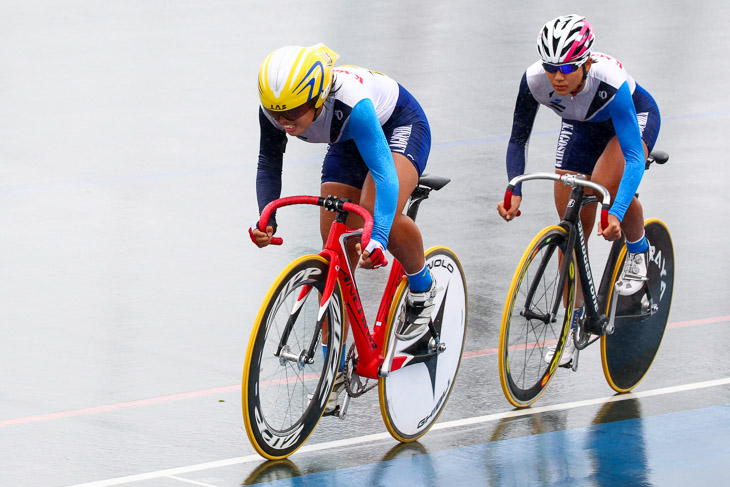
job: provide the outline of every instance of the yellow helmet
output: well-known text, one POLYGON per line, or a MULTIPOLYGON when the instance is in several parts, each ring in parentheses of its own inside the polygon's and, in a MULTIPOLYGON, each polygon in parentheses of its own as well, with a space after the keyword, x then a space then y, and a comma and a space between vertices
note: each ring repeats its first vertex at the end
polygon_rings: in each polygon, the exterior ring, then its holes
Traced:
POLYGON ((276 50, 267 57, 262 64, 259 73, 258 87, 260 99, 263 107, 272 111, 284 111, 298 107, 314 99, 316 108, 322 105, 330 91, 332 80, 332 72, 333 66, 339 55, 321 43, 308 47, 294 46, 287 46, 276 50))

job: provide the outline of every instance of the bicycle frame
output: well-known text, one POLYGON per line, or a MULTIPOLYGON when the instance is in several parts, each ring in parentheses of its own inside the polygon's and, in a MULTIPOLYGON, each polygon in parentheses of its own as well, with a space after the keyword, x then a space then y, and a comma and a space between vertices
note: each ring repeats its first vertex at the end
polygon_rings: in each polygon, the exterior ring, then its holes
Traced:
MULTIPOLYGON (((571 191, 568 204, 563 219, 559 224, 568 231, 568 248, 573 248, 576 256, 576 264, 584 297, 585 309, 589 318, 585 323, 596 332, 603 334, 605 325, 609 330, 613 322, 604 313, 610 294, 610 288, 613 283, 611 272, 615 268, 624 242, 623 238, 614 241, 606 261, 602 277, 597 291, 588 253, 586 240, 582 225, 580 223, 580 211, 584 206, 598 202, 597 198, 592 195, 586 196, 582 186, 576 184, 571 191)), ((563 270, 560 275, 565 275, 563 270)))
MULTIPOLYGON (((369 328, 346 250, 347 241, 352 238, 361 237, 362 247, 366 246, 370 238, 373 224, 372 216, 364 208, 347 201, 340 200, 336 197, 294 196, 276 200, 267 205, 260 217, 259 228, 265 228, 273 211, 283 206, 298 204, 308 204, 321 206, 330 211, 336 211, 338 215, 331 225, 327 241, 319 255, 330 263, 318 319, 321 326, 335 288, 335 283, 339 282, 358 354, 357 373, 363 377, 377 379, 400 367, 401 364, 394 364, 393 369, 382 352, 385 348, 387 316, 397 289, 405 274, 401 264, 394 260, 376 317, 376 321, 371 333, 369 328), (362 229, 348 228, 345 223, 348 212, 356 213, 364 219, 365 223, 362 229)), ((424 190, 426 195, 412 199, 408 213, 414 217, 420 202, 428 196, 428 190, 424 190)), ((316 343, 316 339, 309 349, 310 360, 316 343)), ((303 289, 301 299, 310 289, 303 289)))
MULTIPOLYGON (((623 239, 614 241, 605 266, 598 291, 597 292, 588 253, 586 240, 580 220, 580 211, 586 205, 599 202, 598 196, 584 194, 584 187, 589 187, 601 194, 601 226, 607 226, 608 209, 610 205, 610 194, 604 187, 587 180, 584 175, 575 174, 532 173, 519 176, 511 180, 505 193, 504 204, 505 209, 510 209, 512 193, 516 185, 524 181, 537 179, 557 181, 572 187, 565 213, 559 225, 569 233, 565 251, 575 250, 576 264, 585 301, 585 307, 589 318, 586 322, 587 327, 597 334, 603 334, 610 331, 613 321, 603 313, 609 296, 613 278, 611 271, 615 266, 623 246, 623 239)), ((562 295, 568 270, 569 260, 564 258, 556 292, 562 295)), ((560 300, 555 300, 555 309, 551 310, 551 316, 556 315, 560 300)))

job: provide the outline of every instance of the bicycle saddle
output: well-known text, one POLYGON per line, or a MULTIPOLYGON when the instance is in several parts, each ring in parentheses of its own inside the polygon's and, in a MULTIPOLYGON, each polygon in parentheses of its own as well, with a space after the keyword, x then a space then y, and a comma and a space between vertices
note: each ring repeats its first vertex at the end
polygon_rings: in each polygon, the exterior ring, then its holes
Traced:
POLYGON ((440 189, 450 182, 450 178, 435 175, 423 174, 419 179, 418 185, 425 186, 433 190, 438 190, 440 189))

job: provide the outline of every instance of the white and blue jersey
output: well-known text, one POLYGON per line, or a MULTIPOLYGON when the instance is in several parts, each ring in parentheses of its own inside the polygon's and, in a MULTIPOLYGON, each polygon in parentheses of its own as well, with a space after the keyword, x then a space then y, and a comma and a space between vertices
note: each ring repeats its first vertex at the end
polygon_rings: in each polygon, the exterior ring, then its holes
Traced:
MULTIPOLYGON (((626 163, 622 179, 610 212, 621 221, 640 183, 644 171, 645 161, 642 139, 651 151, 656 141, 660 125, 660 117, 657 105, 649 93, 636 83, 619 61, 602 53, 592 53, 593 63, 588 71, 582 90, 574 95, 558 95, 553 89, 539 60, 528 68, 521 81, 507 154, 507 171, 510 179, 524 173, 528 142, 539 105, 547 106, 563 119, 556 154, 556 168, 583 173, 590 175, 605 146, 613 136, 617 136, 626 163)), ((521 194, 521 188, 517 187, 514 194, 521 194)))
MULTIPOLYGON (((372 175, 376 186, 373 238, 387 247, 389 233, 397 206, 399 182, 391 152, 401 153, 411 161, 421 176, 430 150, 430 129, 425 114, 415 99, 393 79, 360 67, 343 66, 335 68, 332 91, 323 104, 321 112, 307 129, 297 137, 307 142, 329 144, 322 168, 322 182, 340 182, 360 189, 369 171, 372 175)), ((257 193, 260 212, 269 203, 280 196, 283 159, 287 139, 285 131, 260 107, 259 112, 261 136, 257 180, 257 193)))

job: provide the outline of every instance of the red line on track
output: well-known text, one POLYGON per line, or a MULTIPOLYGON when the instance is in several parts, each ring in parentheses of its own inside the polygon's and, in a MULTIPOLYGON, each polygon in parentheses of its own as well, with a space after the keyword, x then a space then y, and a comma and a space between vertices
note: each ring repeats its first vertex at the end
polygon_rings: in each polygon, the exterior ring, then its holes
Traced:
POLYGON ((235 386, 228 386, 209 389, 185 393, 174 394, 170 395, 138 400, 67 411, 30 416, 0 421, 0 428, 14 425, 32 423, 62 418, 66 418, 87 415, 123 409, 157 404, 221 393, 226 393, 231 391, 240 390, 241 386, 237 385, 235 386))
POLYGON ((707 324, 715 323, 730 322, 730 316, 719 316, 721 317, 708 318, 681 322, 671 323, 666 326, 669 328, 675 328, 689 326, 707 324))
MULTIPOLYGON (((241 389, 241 385, 233 385, 202 390, 144 399, 86 408, 3 420, 0 420, 0 428, 17 425, 40 422, 57 419, 75 417, 108 412, 123 409, 160 404, 169 402, 237 391, 241 389)), ((699 325, 730 322, 730 315, 672 323, 668 324, 667 328, 676 328, 699 325)), ((498 354, 498 348, 492 348, 483 350, 464 352, 462 357, 466 358, 498 354)))

